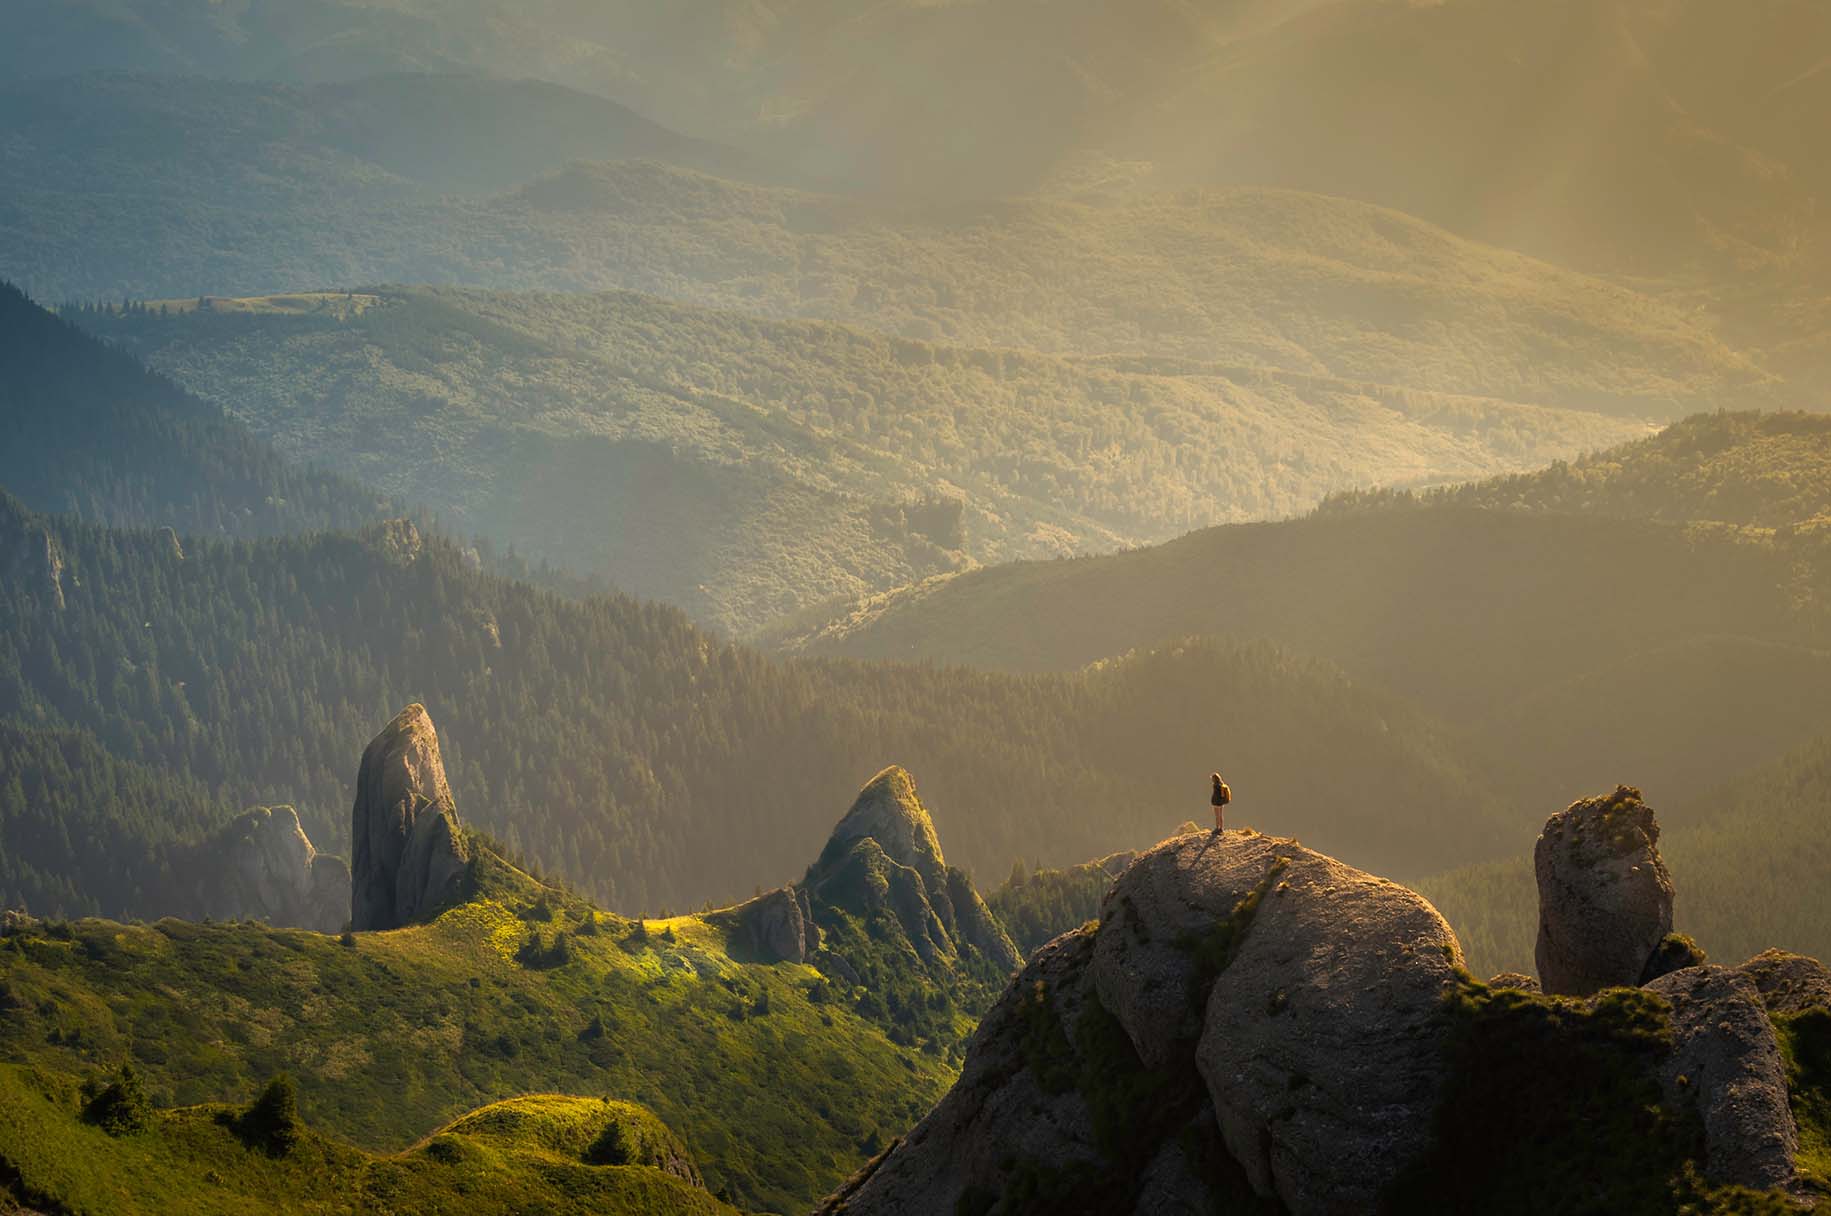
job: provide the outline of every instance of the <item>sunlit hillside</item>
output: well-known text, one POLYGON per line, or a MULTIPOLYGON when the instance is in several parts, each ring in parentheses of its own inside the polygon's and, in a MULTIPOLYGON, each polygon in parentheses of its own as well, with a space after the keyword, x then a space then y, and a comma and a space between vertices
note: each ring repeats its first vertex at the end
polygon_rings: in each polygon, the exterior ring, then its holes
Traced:
POLYGON ((1090 360, 899 339, 830 324, 771 322, 625 294, 586 296, 381 289, 364 293, 155 304, 71 315, 232 414, 291 458, 331 468, 435 511, 450 528, 687 608, 702 620, 739 635, 811 606, 993 561, 1102 551, 1166 538, 1206 523, 1298 514, 1332 491, 1372 483, 1429 484, 1538 465, 1643 431, 1630 420, 1336 378, 1166 360, 1090 360))

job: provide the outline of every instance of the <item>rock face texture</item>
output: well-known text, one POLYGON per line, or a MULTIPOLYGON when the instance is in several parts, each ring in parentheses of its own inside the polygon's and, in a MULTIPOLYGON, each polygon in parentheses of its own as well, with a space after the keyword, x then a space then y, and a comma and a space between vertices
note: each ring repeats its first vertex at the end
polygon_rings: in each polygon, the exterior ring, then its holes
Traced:
POLYGON ((803 963, 809 952, 809 923, 802 900, 793 887, 784 887, 763 894, 732 910, 730 947, 734 956, 742 960, 766 963, 783 962, 803 963))
MULTIPOLYGON (((1453 931, 1431 905, 1414 892, 1284 841, 1265 841, 1262 894, 1209 992, 1196 1058, 1226 1143, 1259 1195, 1279 1197, 1293 1213, 1373 1210, 1384 1187, 1431 1146, 1431 1123, 1446 1077, 1438 1015, 1463 959, 1453 931)), ((1114 887, 1117 893, 1146 865, 1183 870, 1192 886, 1202 882, 1202 837, 1149 855, 1114 887)), ((1103 951, 1095 964, 1102 994, 1108 989, 1103 951)), ((1121 938, 1128 930, 1118 924, 1100 929, 1101 938, 1121 938)), ((1134 1044, 1148 1043, 1128 1022, 1134 1044)))
POLYGON ((1534 859, 1541 909, 1535 961, 1545 992, 1584 997, 1609 986, 1639 986, 1650 961, 1672 929, 1673 885, 1657 849, 1659 830, 1656 820, 1635 789, 1622 786, 1609 796, 1582 800, 1550 818, 1536 844, 1534 859))
POLYGON ((1816 959, 1779 950, 1767 950, 1736 969, 1754 983, 1768 1012, 1776 1015, 1795 1014, 1814 1007, 1831 1009, 1831 969, 1816 959))
POLYGON ((819 860, 810 869, 801 888, 815 911, 823 903, 859 916, 889 908, 921 958, 930 965, 950 962, 969 950, 1005 972, 1014 969, 1021 960, 1018 951, 965 874, 946 865, 931 818, 917 796, 913 780, 906 770, 892 765, 867 784, 833 832, 819 860))
POLYGON ((238 817, 191 855, 198 915, 220 919, 259 919, 271 925, 337 932, 348 918, 350 906, 350 871, 343 859, 318 853, 304 832, 293 807, 254 808, 238 817))
POLYGON ((1665 1066, 1664 1084, 1670 1106, 1694 1105, 1703 1123, 1706 1141, 1704 1171, 1710 1182, 1766 1189, 1786 1186, 1794 1182, 1797 1135, 1789 1100, 1786 1071, 1758 982, 1740 970, 1705 965, 1673 972, 1646 986, 1671 1001, 1674 1049, 1665 1066))
POLYGON ((1238 1211, 1261 1195, 1299 1214, 1373 1211, 1381 1190, 1425 1150, 1445 1073, 1439 1010, 1462 961, 1453 932, 1422 897, 1287 841, 1244 833, 1219 838, 1203 833, 1174 839, 1139 857, 1109 892, 1098 929, 1070 933, 1040 949, 975 1034, 959 1084, 908 1137, 829 1202, 827 1211, 857 1214, 986 1211, 1002 1195, 1062 1194, 1057 1204, 1020 1210, 1157 1213, 1238 1211))
POLYGON ((960 1079, 938 1105, 866 1175, 856 1179, 819 1209, 823 1216, 870 1214, 917 1216, 971 1210, 967 1200, 976 1193, 998 1194, 1012 1162, 1021 1160, 1052 1172, 1095 1167, 1101 1159, 1086 1098, 1076 1089, 1055 1083, 1047 1062, 1028 1049, 1029 1027, 1052 1018, 1066 1054, 1094 997, 1088 975, 1093 943, 1087 934, 1069 934, 1040 949, 985 1018, 971 1039, 960 1079))
POLYGON ((352 815, 351 924, 357 930, 394 929, 426 918, 462 898, 468 859, 453 798, 444 773, 436 731, 423 705, 413 704, 404 709, 369 744, 361 760, 352 815))

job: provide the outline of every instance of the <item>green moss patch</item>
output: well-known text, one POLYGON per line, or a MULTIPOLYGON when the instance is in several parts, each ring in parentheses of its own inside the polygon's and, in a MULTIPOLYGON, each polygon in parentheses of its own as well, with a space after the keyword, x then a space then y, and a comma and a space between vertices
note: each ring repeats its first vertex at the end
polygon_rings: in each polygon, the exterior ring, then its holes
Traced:
POLYGON ((1665 1106, 1658 1076, 1660 1062, 1673 1048, 1668 1006, 1660 996, 1637 989, 1610 990, 1588 1002, 1488 987, 1465 979, 1445 998, 1443 1012, 1450 1086, 1437 1113, 1433 1151, 1395 1183, 1386 1199, 1388 1212, 1454 1211, 1543 1216, 1560 1212, 1667 1216, 1674 1211, 1732 1211, 1730 1194, 1702 1191, 1691 1168, 1702 1156, 1701 1127, 1694 1118, 1665 1106))

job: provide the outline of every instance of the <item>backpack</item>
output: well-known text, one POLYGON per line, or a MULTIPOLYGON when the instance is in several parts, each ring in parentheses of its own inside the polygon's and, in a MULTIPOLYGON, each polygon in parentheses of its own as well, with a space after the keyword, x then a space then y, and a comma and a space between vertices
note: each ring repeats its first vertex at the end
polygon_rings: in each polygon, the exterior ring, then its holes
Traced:
POLYGON ((1228 805, 1231 801, 1231 788, 1223 781, 1217 788, 1211 799, 1212 805, 1223 806, 1228 805))

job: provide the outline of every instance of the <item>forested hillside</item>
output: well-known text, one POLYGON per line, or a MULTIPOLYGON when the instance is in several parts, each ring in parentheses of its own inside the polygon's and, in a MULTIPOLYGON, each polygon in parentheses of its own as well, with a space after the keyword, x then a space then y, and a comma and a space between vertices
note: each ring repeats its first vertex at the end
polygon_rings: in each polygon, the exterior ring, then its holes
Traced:
POLYGON ((1593 516, 1482 510, 1450 502, 1429 508, 1329 513, 1300 521, 1209 530, 1151 550, 1061 563, 1023 564, 965 575, 885 596, 794 640, 808 650, 865 657, 954 661, 1015 670, 1069 670, 1098 656, 1189 634, 1263 638, 1338 662, 1351 673, 1449 719, 1495 757, 1494 780, 1525 805, 1541 805, 1631 777, 1659 802, 1695 781, 1739 770, 1813 737, 1831 717, 1823 686, 1831 565, 1821 530, 1746 533, 1736 525, 1680 525, 1593 516))
POLYGON ((35 508, 107 523, 170 527, 184 535, 253 537, 318 529, 354 527, 388 514, 385 498, 342 479, 290 464, 245 428, 161 376, 148 372, 135 357, 114 351, 35 305, 13 286, 0 281, 0 484, 35 508))
POLYGON ((1571 513, 1683 523, 1727 523, 1761 529, 1818 529, 1831 517, 1831 415, 1804 413, 1721 412, 1687 418, 1640 442, 1552 464, 1551 468, 1417 493, 1387 490, 1340 494, 1323 503, 1323 513, 1446 505, 1545 513, 1571 513))
MULTIPOLYGON (((1198 646, 1138 658, 1073 677, 1005 677, 952 669, 772 661, 705 636, 678 611, 615 597, 573 602, 473 570, 460 550, 397 522, 364 534, 245 544, 196 543, 180 557, 163 537, 36 517, 6 499, 0 597, 0 714, 37 727, 88 730, 117 758, 201 783, 216 806, 294 804, 318 846, 343 852, 351 768, 368 725, 417 699, 437 714, 469 816, 542 865, 624 911, 723 900, 792 875, 817 848, 828 814, 862 778, 894 760, 926 775, 931 805, 961 864, 999 874, 1019 855, 1059 864, 1159 836, 1199 802, 1210 755, 1227 750, 1264 813, 1285 815, 1319 841, 1377 856, 1393 872, 1421 872, 1481 856, 1502 808, 1436 725, 1320 666, 1266 650, 1198 646), (1311 758, 1310 740, 1333 739, 1329 763, 1311 758)), ((92 869, 88 840, 49 835, 20 846, 22 876, 53 875, 50 885, 15 891, 37 906, 67 889, 55 880, 92 869)), ((100 889, 64 910, 137 911, 121 891, 100 889)), ((117 847, 139 862, 158 835, 126 826, 117 847)), ((73 791, 48 782, 43 792, 33 815, 53 818, 73 791)))
POLYGON ((998 349, 965 349, 821 324, 771 322, 626 294, 579 296, 381 288, 377 291, 79 310, 68 314, 229 411, 294 459, 322 463, 436 511, 447 524, 688 609, 698 618, 739 634, 814 603, 868 593, 973 563, 1094 551, 1167 538, 1195 524, 1293 514, 1343 485, 1432 482, 1533 465, 1635 433, 1638 426, 1570 412, 1301 376, 1152 361, 1087 361, 998 349))

